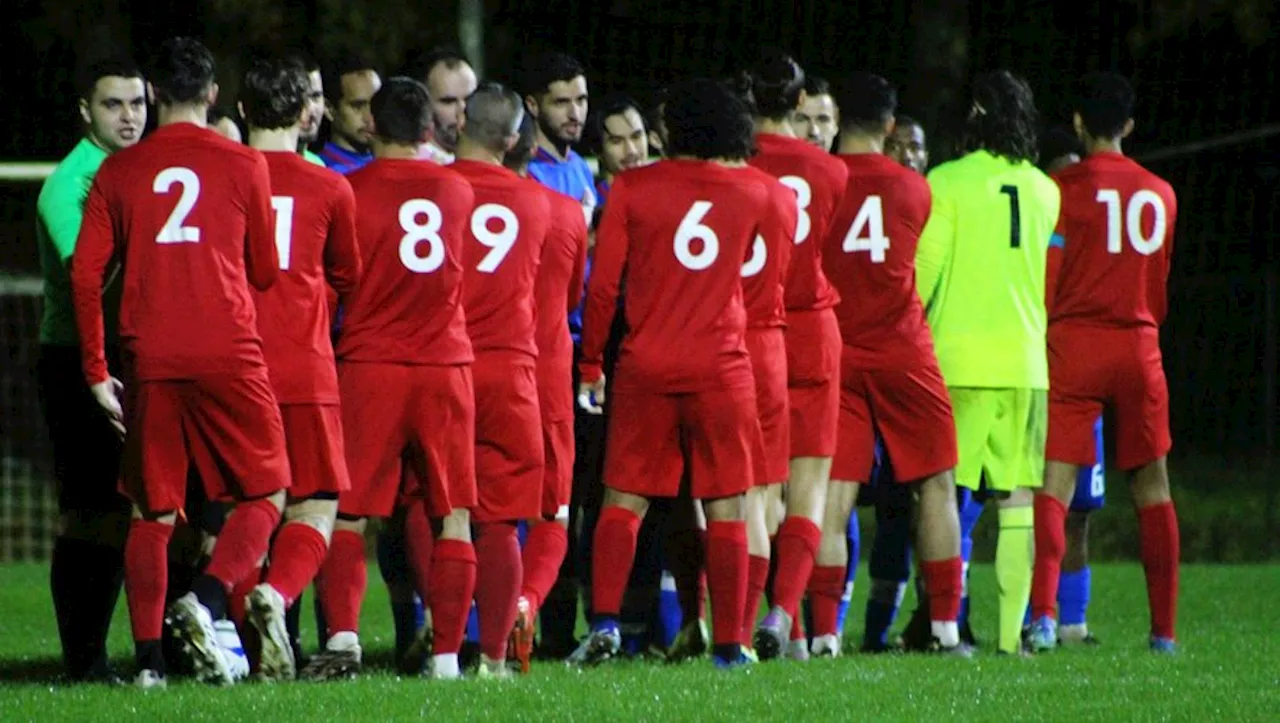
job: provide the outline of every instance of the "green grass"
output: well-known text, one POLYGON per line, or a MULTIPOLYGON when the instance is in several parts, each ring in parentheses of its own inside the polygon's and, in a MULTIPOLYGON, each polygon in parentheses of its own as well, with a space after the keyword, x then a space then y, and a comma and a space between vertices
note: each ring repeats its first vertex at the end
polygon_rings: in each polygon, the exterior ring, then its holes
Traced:
MULTIPOLYGON (((1215 721, 1277 720, 1280 707, 1280 566, 1188 566, 1183 569, 1179 632, 1182 651, 1176 657, 1155 657, 1146 650, 1147 613, 1141 569, 1133 564, 1095 565, 1091 628, 1104 641, 1100 648, 1074 648, 1032 659, 996 658, 987 644, 973 661, 917 656, 852 656, 830 661, 766 664, 726 673, 703 661, 679 666, 623 662, 581 672, 550 663, 537 666, 531 676, 509 682, 436 683, 373 672, 354 682, 268 686, 251 683, 220 691, 172 680, 170 689, 148 693, 97 686, 66 687, 55 684, 57 639, 46 591, 46 568, 35 565, 0 566, 0 721, 174 720, 187 721, 399 720, 432 716, 440 720, 824 720, 849 719, 922 720, 1170 720, 1215 721)), ((390 627, 384 590, 374 581, 364 612, 364 646, 374 655, 390 647, 390 627)), ((976 565, 972 583, 977 634, 985 643, 993 640, 996 604, 992 568, 976 565)), ((112 652, 128 670, 131 649, 123 603, 110 641, 112 652)), ((851 612, 850 630, 860 634, 864 584, 851 612)))

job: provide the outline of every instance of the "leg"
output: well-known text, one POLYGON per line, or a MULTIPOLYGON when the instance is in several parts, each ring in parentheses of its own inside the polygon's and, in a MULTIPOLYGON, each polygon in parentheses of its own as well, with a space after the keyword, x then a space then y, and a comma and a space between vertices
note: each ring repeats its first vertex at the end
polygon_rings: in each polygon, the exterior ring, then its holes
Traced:
POLYGON ((1065 642, 1097 642, 1089 633, 1087 625, 1087 610, 1091 589, 1091 573, 1088 564, 1088 531, 1091 512, 1083 510, 1070 510, 1066 524, 1066 552, 1063 561, 1058 594, 1059 636, 1065 642))
POLYGON ((476 586, 477 558, 471 540, 470 512, 465 509, 455 509, 442 519, 440 535, 433 548, 429 602, 433 624, 433 656, 431 670, 433 677, 443 679, 459 678, 461 674, 458 659, 476 586))
POLYGON ((919 497, 920 517, 918 547, 921 560, 921 571, 928 592, 932 635, 942 649, 954 649, 960 644, 958 620, 963 579, 963 566, 960 555, 960 525, 955 503, 955 485, 952 473, 948 471, 930 477, 921 482, 919 497))
POLYGON ((769 529, 766 523, 766 506, 770 491, 774 486, 754 486, 746 493, 746 523, 749 559, 747 593, 743 614, 743 645, 750 645, 761 601, 763 597, 768 576, 771 547, 769 529))
POLYGON ((395 660, 401 661, 414 641, 418 630, 424 622, 422 604, 416 593, 414 573, 407 548, 405 527, 408 510, 407 506, 400 504, 396 508, 392 516, 384 520, 377 533, 375 550, 380 574, 387 588, 395 637, 394 642, 395 660))
POLYGON ((889 649, 889 632, 895 621, 904 596, 911 572, 911 510, 912 494, 909 486, 899 485, 889 475, 881 475, 876 492, 876 530, 869 561, 870 588, 865 615, 865 627, 862 648, 864 652, 881 652, 889 649))
POLYGON ((814 638, 813 649, 815 654, 835 656, 840 654, 841 629, 838 620, 838 610, 844 592, 847 568, 857 565, 856 559, 851 558, 846 539, 846 531, 854 512, 861 484, 855 480, 832 480, 828 490, 820 543, 817 552, 814 570, 808 586, 813 621, 812 634, 814 638))
POLYGON ((600 662, 618 654, 621 641, 619 622, 624 593, 633 567, 640 525, 649 506, 648 498, 606 486, 602 509, 595 531, 592 546, 592 582, 591 595, 593 616, 591 633, 570 658, 570 662, 580 664, 600 662))
POLYGON ((1033 492, 1027 488, 1019 488, 998 502, 999 526, 996 561, 996 572, 1000 603, 998 652, 1017 655, 1021 648, 1021 627, 1030 596, 1034 542, 1034 529, 1033 492))
POLYGON ((1045 462, 1044 487, 1034 498, 1035 557, 1031 606, 1033 651, 1044 652, 1053 649, 1057 643, 1056 604, 1062 561, 1066 546, 1065 529, 1068 506, 1076 489, 1079 466, 1069 463, 1049 460, 1045 462))
POLYGON ((747 579, 747 539, 745 525, 745 495, 739 495, 704 501, 707 518, 707 576, 712 609, 712 630, 713 655, 718 664, 739 664, 741 656, 742 618, 747 579))
POLYGON ((1147 583, 1151 622, 1151 634, 1152 648, 1160 652, 1171 651, 1176 638, 1175 631, 1179 577, 1180 538, 1175 507, 1170 495, 1166 457, 1162 457, 1141 467, 1131 475, 1134 504, 1138 513, 1142 557, 1147 583))

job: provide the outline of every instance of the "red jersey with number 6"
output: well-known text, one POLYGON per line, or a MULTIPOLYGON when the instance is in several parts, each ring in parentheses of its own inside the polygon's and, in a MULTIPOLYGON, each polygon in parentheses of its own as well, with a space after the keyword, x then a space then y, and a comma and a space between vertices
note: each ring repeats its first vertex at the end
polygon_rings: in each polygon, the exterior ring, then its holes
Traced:
POLYGON ((843 357, 851 367, 868 370, 909 369, 937 363, 931 337, 915 282, 915 257, 919 236, 929 216, 932 199, 926 178, 883 155, 870 153, 838 156, 849 171, 845 191, 831 223, 823 255, 826 272, 843 300, 835 309, 844 346, 843 357))
POLYGON ((472 363, 473 355, 462 304, 462 290, 465 228, 469 225, 474 204, 473 190, 461 175, 444 167, 414 159, 378 159, 346 177, 355 194, 357 238, 363 265, 362 277, 354 292, 343 299, 344 321, 337 349, 338 360, 415 365, 455 365, 472 363))

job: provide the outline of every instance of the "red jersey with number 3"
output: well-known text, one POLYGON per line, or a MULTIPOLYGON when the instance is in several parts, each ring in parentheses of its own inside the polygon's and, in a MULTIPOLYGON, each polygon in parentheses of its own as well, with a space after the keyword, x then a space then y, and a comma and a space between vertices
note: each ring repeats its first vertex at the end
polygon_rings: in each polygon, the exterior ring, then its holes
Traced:
POLYGON ((839 297, 823 272, 822 243, 846 183, 848 173, 844 165, 832 155, 803 140, 774 134, 760 134, 755 137, 758 153, 750 159, 750 164, 777 178, 795 191, 798 215, 794 241, 795 247, 785 285, 785 305, 787 311, 805 311, 831 308, 839 304, 839 297))
POLYGON ((542 393, 540 405, 544 418, 555 420, 572 419, 573 413, 572 370, 573 364, 573 344, 567 316, 581 304, 588 239, 588 231, 580 202, 549 188, 544 190, 549 202, 550 223, 539 266, 535 290, 539 386, 542 393))
POLYGON ((1173 235, 1176 218, 1176 197, 1170 185, 1129 158, 1117 153, 1097 153, 1053 175, 1061 190, 1062 202, 1058 226, 1049 246, 1050 276, 1047 286, 1049 323, 1115 328, 1159 327, 1167 312, 1167 280, 1171 262, 1173 235))
POLYGON ((843 357, 856 368, 868 370, 908 369, 936 363, 932 339, 916 287, 915 258, 920 233, 928 219, 933 199, 926 178, 883 155, 870 153, 838 156, 849 171, 847 185, 829 229, 823 256, 827 273, 843 302, 835 308, 844 346, 843 357))
POLYGON ((111 155, 101 166, 85 205, 83 220, 71 268, 73 298, 82 341, 82 360, 87 381, 95 384, 108 378, 103 349, 101 293, 104 271, 112 255, 119 253, 124 274, 119 334, 135 380, 192 379, 211 376, 240 376, 265 366, 249 284, 265 290, 276 280, 277 262, 273 239, 268 168, 262 154, 191 123, 164 125, 141 142, 111 155))
POLYGON ((535 287, 538 269, 550 222, 549 202, 543 187, 502 166, 459 159, 449 166, 469 181, 475 193, 475 207, 465 228, 464 306, 468 330, 475 352, 498 350, 517 351, 536 358, 538 351, 535 341, 535 287))
POLYGON ((749 165, 744 171, 767 188, 770 195, 769 213, 759 234, 754 239, 751 252, 742 269, 742 283, 749 328, 782 328, 785 324, 784 284, 790 264, 798 215, 795 191, 768 174, 749 165))
POLYGON ((359 279, 361 264, 356 240, 354 195, 347 180, 338 173, 309 162, 294 152, 264 152, 270 171, 275 241, 281 274, 270 290, 254 294, 260 330, 273 389, 280 404, 337 404, 339 400, 334 354, 331 341, 327 288, 331 287, 340 295, 350 294, 359 279))
POLYGON ((465 178, 448 168, 414 159, 378 159, 347 176, 355 196, 357 238, 363 265, 362 278, 355 291, 343 299, 343 326, 337 349, 338 360, 417 365, 460 365, 474 361, 462 303, 464 236, 474 205, 474 193, 465 178))
POLYGON ((700 160, 668 160, 622 173, 614 181, 599 229, 587 295, 580 368, 583 381, 591 382, 601 377, 602 358, 625 270, 627 332, 623 340, 613 386, 652 393, 676 393, 731 388, 754 388, 754 379, 745 347, 746 318, 740 272, 769 208, 769 191, 741 170, 700 160))

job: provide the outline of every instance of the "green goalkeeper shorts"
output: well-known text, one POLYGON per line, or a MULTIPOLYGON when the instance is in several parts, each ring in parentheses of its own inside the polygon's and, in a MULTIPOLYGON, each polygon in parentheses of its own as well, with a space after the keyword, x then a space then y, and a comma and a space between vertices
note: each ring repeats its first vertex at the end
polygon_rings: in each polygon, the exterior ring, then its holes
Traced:
POLYGON ((1040 487, 1043 483, 1044 454, 1047 431, 1047 392, 1041 389, 1015 388, 1002 389, 951 387, 949 391, 954 412, 958 447, 957 483, 972 490, 978 490, 985 470, 987 489, 999 492, 1008 492, 1021 487, 1040 487))

